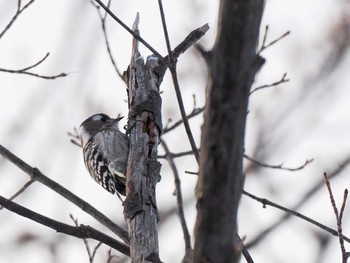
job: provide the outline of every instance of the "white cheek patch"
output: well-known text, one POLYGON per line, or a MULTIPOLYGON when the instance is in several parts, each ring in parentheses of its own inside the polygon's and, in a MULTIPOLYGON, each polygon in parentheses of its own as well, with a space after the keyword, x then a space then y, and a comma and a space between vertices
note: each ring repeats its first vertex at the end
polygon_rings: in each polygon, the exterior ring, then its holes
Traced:
POLYGON ((102 120, 102 116, 99 114, 95 114, 97 115, 94 115, 90 117, 90 121, 101 121, 102 120))

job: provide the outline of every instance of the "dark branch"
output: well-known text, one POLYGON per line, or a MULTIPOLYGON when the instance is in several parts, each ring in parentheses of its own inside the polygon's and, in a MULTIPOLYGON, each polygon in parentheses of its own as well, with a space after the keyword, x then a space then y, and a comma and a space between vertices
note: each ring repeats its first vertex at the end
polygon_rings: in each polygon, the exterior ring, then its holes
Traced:
POLYGON ((285 83, 290 81, 291 80, 286 78, 287 74, 288 73, 284 73, 281 79, 280 80, 273 83, 260 86, 254 89, 250 92, 250 95, 255 92, 259 90, 271 87, 281 85, 279 84, 285 83))
MULTIPOLYGON (((188 138, 197 163, 199 163, 199 153, 197 148, 195 142, 189 123, 187 118, 186 117, 186 113, 183 101, 179 83, 177 75, 176 66, 176 61, 171 50, 170 42, 167 29, 165 16, 161 0, 158 0, 162 23, 164 34, 165 39, 168 52, 168 61, 169 59, 168 67, 172 77, 174 85, 176 95, 181 115, 184 125, 186 133, 188 138)), ((208 30, 209 29, 208 25, 206 25, 206 29, 208 30)), ((205 30, 204 28, 204 32, 206 32, 205 30)))
POLYGON ((32 167, 16 156, 9 151, 0 144, 0 155, 7 159, 31 177, 31 179, 39 182, 46 186, 74 204, 90 215, 103 225, 105 226, 118 236, 126 243, 129 241, 128 234, 125 230, 120 227, 92 206, 57 183, 47 177, 43 174, 36 168, 32 167))
POLYGON ((347 253, 345 249, 344 242, 344 237, 342 231, 342 219, 348 193, 346 188, 344 194, 343 201, 340 214, 339 212, 336 205, 332 191, 330 183, 328 178, 327 173, 324 173, 324 177, 326 186, 329 193, 331 204, 333 208, 337 223, 337 232, 339 239, 340 246, 342 254, 342 263, 346 263, 347 261, 347 253))
POLYGON ((74 127, 73 132, 68 132, 67 135, 72 138, 71 139, 70 142, 75 145, 81 148, 82 148, 81 141, 80 143, 80 138, 78 130, 76 127, 74 127))
POLYGON ((167 154, 162 155, 158 155, 157 159, 165 159, 169 158, 169 157, 173 159, 175 158, 191 155, 193 155, 193 151, 191 150, 189 151, 177 153, 172 153, 169 151, 165 153, 167 154))
MULTIPOLYGON (((99 17, 101 21, 101 24, 104 37, 108 55, 109 55, 110 59, 111 62, 116 72, 121 79, 122 77, 122 75, 120 71, 117 66, 116 62, 112 54, 112 53, 108 37, 106 29, 106 22, 107 12, 105 12, 105 16, 104 14, 103 16, 100 10, 100 7, 94 3, 94 0, 91 0, 92 5, 93 5, 96 7, 99 17)), ((112 0, 109 0, 107 6, 108 10, 109 9, 111 1, 112 0)))
POLYGON ((45 60, 47 59, 50 54, 48 51, 44 57, 33 65, 27 67, 19 70, 17 71, 26 71, 35 67, 39 65, 45 60))
POLYGON ((32 4, 35 0, 33 0, 29 1, 26 5, 21 8, 21 1, 19 0, 17 6, 17 10, 15 14, 12 18, 11 20, 5 28, 0 34, 0 39, 1 39, 3 35, 7 32, 16 20, 21 13, 32 4))
MULTIPOLYGON (((322 224, 302 214, 290 209, 284 207, 264 198, 260 198, 244 190, 243 189, 242 194, 247 196, 263 204, 263 208, 266 208, 267 205, 269 205, 280 210, 285 212, 302 219, 312 224, 329 233, 335 236, 338 236, 338 231, 337 231, 322 224)), ((350 243, 350 238, 344 236, 344 240, 345 240, 350 243)), ((247 245, 248 248, 251 245, 247 245)))
MULTIPOLYGON (((191 119, 191 118, 196 116, 203 112, 205 108, 206 107, 200 107, 202 108, 193 109, 193 110, 190 114, 186 116, 187 120, 191 119)), ((183 123, 183 119, 182 119, 178 121, 171 125, 172 126, 166 127, 164 128, 163 133, 164 134, 178 127, 179 126, 183 123)))
MULTIPOLYGON (((204 24, 204 25, 194 30, 177 46, 175 48, 172 52, 172 55, 175 60, 183 53, 189 48, 197 42, 200 38, 204 36, 205 33, 209 30, 209 26, 208 24, 204 24)), ((169 55, 164 58, 167 60, 169 55)))
MULTIPOLYGON (((260 242, 276 229, 276 228, 280 226, 292 216, 290 213, 286 213, 274 223, 265 229, 263 230, 252 240, 246 245, 249 247, 253 246, 260 242)), ((301 196, 299 202, 298 200, 294 206, 290 209, 296 211, 316 194, 318 190, 320 190, 324 185, 324 180, 320 180, 314 184, 305 194, 301 196)), ((332 178, 337 176, 340 175, 342 171, 346 168, 347 168, 350 163, 350 156, 347 156, 335 170, 330 173, 329 178, 332 178)))
POLYGON ((0 205, 13 212, 21 216, 25 217, 38 223, 46 226, 55 230, 60 233, 63 233, 80 238, 91 238, 99 241, 117 250, 126 255, 129 255, 129 247, 126 245, 91 227, 82 225, 78 227, 74 227, 57 221, 37 213, 24 207, 17 204, 1 196, 0 197, 0 205))
POLYGON ((261 162, 256 160, 245 154, 244 153, 244 158, 245 158, 250 161, 262 167, 270 168, 275 169, 285 170, 290 171, 296 171, 300 170, 304 168, 313 161, 313 159, 307 160, 306 160, 304 164, 298 167, 293 168, 283 167, 283 164, 276 165, 272 165, 264 163, 261 162))
POLYGON ((35 73, 25 71, 21 70, 15 70, 0 68, 0 72, 12 73, 17 74, 23 74, 32 76, 40 78, 52 80, 55 79, 62 77, 65 77, 69 75, 66 73, 61 73, 57 75, 50 76, 42 75, 35 73))
POLYGON ((106 6, 99 0, 95 0, 117 23, 118 23, 127 31, 136 39, 144 45, 155 55, 162 61, 164 61, 164 59, 160 53, 156 51, 153 47, 144 40, 140 35, 136 33, 131 29, 123 22, 106 6))
POLYGON ((270 26, 266 25, 265 30, 264 39, 263 37, 263 42, 259 51, 258 50, 258 55, 262 53, 261 52, 273 45, 276 44, 276 43, 290 34, 290 31, 288 31, 281 36, 276 39, 272 41, 268 44, 266 44, 267 40, 268 31, 269 27, 270 26))
POLYGON ((52 76, 48 76, 42 75, 36 73, 28 72, 28 70, 38 66, 39 65, 49 56, 49 53, 47 53, 43 58, 34 64, 25 68, 17 70, 6 69, 0 68, 1 73, 2 72, 20 74, 24 74, 29 75, 40 78, 47 79, 55 79, 61 77, 65 77, 69 74, 65 73, 63 73, 56 75, 52 76))
POLYGON ((165 151, 167 158, 167 160, 171 168, 174 175, 176 192, 177 202, 177 210, 180 220, 185 242, 185 254, 187 255, 192 252, 191 251, 191 238, 188 229, 184 213, 182 194, 181 187, 181 183, 175 162, 170 153, 166 143, 165 143, 163 139, 161 143, 165 151))
MULTIPOLYGON (((16 193, 12 195, 12 196, 8 199, 12 201, 13 200, 18 196, 24 192, 31 184, 35 182, 35 181, 31 179, 32 180, 30 180, 23 185, 16 193)), ((1 207, 0 205, 0 210, 3 209, 2 205, 1 207)))
MULTIPOLYGON (((89 244, 87 238, 82 238, 86 248, 89 258, 89 262, 92 263, 93 263, 94 258, 98 249, 103 243, 101 242, 98 243, 95 247, 92 253, 89 244)), ((76 226, 77 228, 80 225, 77 219, 72 216, 74 215, 70 214, 71 219, 72 219, 76 226)))

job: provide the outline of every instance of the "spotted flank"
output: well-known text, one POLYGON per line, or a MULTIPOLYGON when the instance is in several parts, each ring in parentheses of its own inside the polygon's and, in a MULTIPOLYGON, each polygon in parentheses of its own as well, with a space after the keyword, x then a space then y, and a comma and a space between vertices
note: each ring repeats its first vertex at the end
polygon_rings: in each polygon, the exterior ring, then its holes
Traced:
POLYGON ((122 178, 117 175, 115 175, 109 170, 107 162, 103 155, 100 151, 98 146, 97 148, 92 142, 89 146, 84 148, 84 158, 87 170, 93 179, 104 188, 111 193, 114 194, 117 192, 125 196, 126 192, 125 185, 125 178, 122 178))

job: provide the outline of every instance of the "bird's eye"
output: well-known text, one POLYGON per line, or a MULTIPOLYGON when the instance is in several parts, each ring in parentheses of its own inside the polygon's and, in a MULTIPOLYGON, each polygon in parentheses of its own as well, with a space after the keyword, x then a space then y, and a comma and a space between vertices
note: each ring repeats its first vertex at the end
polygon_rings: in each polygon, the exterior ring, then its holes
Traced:
POLYGON ((101 116, 101 121, 104 122, 106 122, 109 118, 110 120, 110 117, 104 114, 101 114, 100 118, 101 116))

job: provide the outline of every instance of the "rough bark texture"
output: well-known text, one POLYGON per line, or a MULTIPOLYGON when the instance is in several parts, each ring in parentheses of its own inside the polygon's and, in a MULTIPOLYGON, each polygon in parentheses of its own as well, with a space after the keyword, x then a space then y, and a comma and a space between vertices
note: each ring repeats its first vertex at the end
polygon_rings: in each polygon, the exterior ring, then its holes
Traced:
POLYGON ((256 47, 258 39, 259 30, 264 4, 264 0, 222 0, 220 4, 217 39, 213 48, 208 56, 209 78, 209 87, 202 131, 199 180, 197 187, 197 207, 198 211, 195 232, 194 262, 230 263, 239 261, 240 256, 239 245, 235 236, 237 229, 237 212, 243 184, 242 163, 244 148, 244 138, 249 92, 256 73, 265 61, 256 54, 256 47))
MULTIPOLYGON (((130 134, 130 144, 129 157, 127 171, 127 195, 124 205, 124 214, 128 225, 130 238, 130 255, 133 263, 154 262, 161 262, 159 258, 158 237, 157 233, 158 213, 156 203, 156 184, 160 179, 160 164, 157 160, 157 147, 159 143, 159 136, 162 128, 161 119, 161 99, 159 93, 159 88, 158 77, 156 73, 160 63, 155 56, 148 57, 145 63, 138 50, 138 41, 134 40, 133 45, 133 49, 131 62, 125 76, 128 87, 129 113, 128 126, 130 134)), ((138 18, 136 19, 133 29, 137 33, 138 18)))

